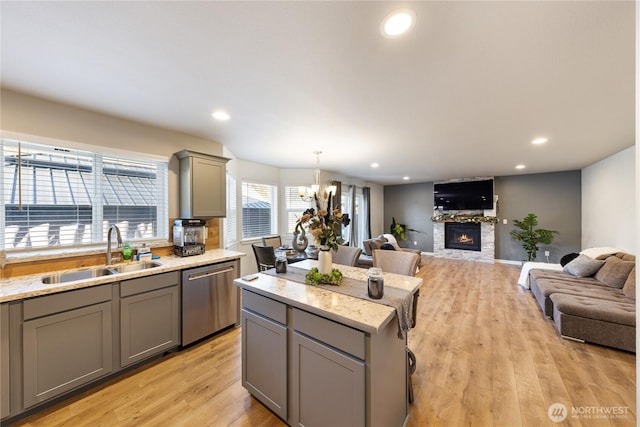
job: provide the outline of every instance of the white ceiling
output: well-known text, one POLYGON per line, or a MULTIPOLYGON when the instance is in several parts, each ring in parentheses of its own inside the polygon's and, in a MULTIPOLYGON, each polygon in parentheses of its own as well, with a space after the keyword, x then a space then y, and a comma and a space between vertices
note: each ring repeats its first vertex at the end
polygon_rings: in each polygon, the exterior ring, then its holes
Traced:
POLYGON ((477 176, 508 175, 579 169, 634 144, 635 2, 210 2, 0 2, 1 33, 1 83, 5 87, 89 109, 181 131, 220 142, 239 158, 284 168, 315 168, 314 150, 322 150, 321 169, 384 184, 402 183, 407 174, 411 183, 477 176), (417 17, 413 30, 400 39, 383 38, 379 29, 382 19, 400 6, 413 8, 417 17), (217 122, 209 115, 220 107, 233 117, 227 122, 217 122), (544 146, 531 146, 530 141, 541 135, 550 139, 544 146), (528 166, 520 172, 513 168, 519 162, 528 166))

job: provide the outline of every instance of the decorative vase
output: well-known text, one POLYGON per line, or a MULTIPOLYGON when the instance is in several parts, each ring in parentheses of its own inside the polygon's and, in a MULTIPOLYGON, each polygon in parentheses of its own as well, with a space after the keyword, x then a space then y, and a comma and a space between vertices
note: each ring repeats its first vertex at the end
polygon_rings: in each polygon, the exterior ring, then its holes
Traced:
POLYGON ((324 274, 330 274, 332 270, 332 256, 330 248, 326 247, 321 247, 318 253, 318 269, 319 273, 324 274))

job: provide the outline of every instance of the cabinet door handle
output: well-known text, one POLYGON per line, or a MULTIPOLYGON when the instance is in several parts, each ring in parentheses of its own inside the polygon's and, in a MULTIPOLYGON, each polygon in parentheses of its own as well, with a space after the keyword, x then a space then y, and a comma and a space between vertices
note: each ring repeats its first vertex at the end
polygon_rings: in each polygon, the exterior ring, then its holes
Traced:
POLYGON ((188 278, 189 281, 196 280, 203 278, 209 277, 233 271, 235 269, 232 267, 226 269, 218 271, 209 272, 195 275, 190 275, 188 278))

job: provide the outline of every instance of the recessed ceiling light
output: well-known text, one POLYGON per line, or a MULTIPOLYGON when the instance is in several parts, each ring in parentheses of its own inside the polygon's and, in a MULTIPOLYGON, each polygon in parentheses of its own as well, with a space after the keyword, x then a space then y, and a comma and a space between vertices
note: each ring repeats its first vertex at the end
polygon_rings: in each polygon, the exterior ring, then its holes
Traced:
POLYGON ((224 111, 220 110, 219 110, 212 113, 212 117, 216 119, 216 120, 225 121, 229 120, 230 119, 230 115, 224 111))
POLYGON ((402 179, 406 181, 410 179, 410 177, 408 176, 404 176, 402 179))
POLYGON ((379 164, 374 162, 375 163, 373 163, 369 166, 372 168, 378 168, 379 166, 379 164))
POLYGON ((398 37, 410 30, 413 26, 415 22, 415 13, 409 9, 404 9, 395 11, 387 16, 381 23, 381 32, 386 37, 393 38, 398 37))
POLYGON ((517 169, 524 169, 526 166, 524 164, 520 164, 515 167, 517 169))
POLYGON ((547 142, 548 140, 547 138, 541 137, 539 138, 537 138, 531 141, 532 144, 537 145, 543 144, 547 142))

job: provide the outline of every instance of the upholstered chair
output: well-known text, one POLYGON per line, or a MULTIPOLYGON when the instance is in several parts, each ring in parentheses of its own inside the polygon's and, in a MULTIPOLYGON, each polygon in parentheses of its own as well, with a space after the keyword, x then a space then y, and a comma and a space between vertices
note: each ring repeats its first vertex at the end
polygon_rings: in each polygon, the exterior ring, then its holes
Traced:
POLYGON ((346 246, 338 246, 337 252, 332 252, 332 262, 335 264, 339 264, 352 266, 356 266, 361 253, 362 249, 356 247, 346 246))
POLYGON ((412 276, 416 274, 420 260, 420 255, 416 253, 401 251, 396 251, 377 249, 373 251, 373 266, 381 268, 383 272, 386 272, 412 276))
MULTIPOLYGON (((393 273, 411 276, 415 276, 418 269, 418 264, 420 260, 420 254, 402 251, 377 249, 373 251, 373 266, 381 268, 383 272, 393 273)), ((416 369, 416 361, 415 354, 407 347, 408 365, 408 396, 409 402, 413 402, 414 398, 412 379, 412 375, 416 369)), ((419 289, 414 295, 412 307, 413 308, 412 323, 412 327, 415 327, 417 313, 417 303, 419 295, 419 289)))
POLYGON ((273 236, 265 237, 262 238, 262 242, 263 246, 270 246, 274 248, 278 248, 282 246, 281 239, 281 238, 278 234, 277 236, 273 236))

